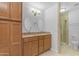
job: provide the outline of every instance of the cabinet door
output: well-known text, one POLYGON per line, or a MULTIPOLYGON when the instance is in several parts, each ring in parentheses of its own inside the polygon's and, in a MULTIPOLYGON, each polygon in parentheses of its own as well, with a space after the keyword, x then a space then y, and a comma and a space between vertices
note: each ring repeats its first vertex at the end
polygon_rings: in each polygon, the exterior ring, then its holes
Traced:
POLYGON ((9 41, 10 31, 9 33, 10 29, 9 22, 8 21, 4 21, 0 20, 0 55, 9 55, 9 41))
POLYGON ((28 42, 24 43, 24 53, 23 51, 24 55, 25 56, 32 56, 32 42, 28 42))
POLYGON ((0 17, 9 17, 9 10, 10 12, 9 7, 10 6, 9 3, 5 2, 0 2, 0 17))
POLYGON ((44 36, 44 51, 50 49, 51 45, 51 35, 48 35, 44 36))
POLYGON ((12 56, 21 56, 21 46, 18 44, 13 44, 15 45, 11 45, 10 54, 12 56))
POLYGON ((29 48, 28 44, 29 44, 27 41, 25 44, 24 42, 23 54, 25 56, 29 56, 29 48))
POLYGON ((9 52, 9 47, 3 47, 1 48, 0 49, 0 56, 9 56, 10 55, 9 52))
POLYGON ((22 4, 19 2, 12 2, 11 4, 10 11, 11 9, 11 13, 10 17, 14 20, 21 21, 21 15, 22 17, 21 10, 22 9, 21 6, 22 4))
POLYGON ((36 41, 32 41, 32 54, 33 56, 38 55, 38 40, 34 40, 36 41))
POLYGON ((11 43, 10 42, 11 45, 11 50, 10 51, 11 55, 21 55, 21 23, 17 22, 11 22, 10 25, 11 37, 11 41, 10 39, 11 43))
POLYGON ((39 54, 41 54, 44 50, 43 49, 44 45, 43 42, 44 44, 44 40, 43 36, 39 36, 39 54))

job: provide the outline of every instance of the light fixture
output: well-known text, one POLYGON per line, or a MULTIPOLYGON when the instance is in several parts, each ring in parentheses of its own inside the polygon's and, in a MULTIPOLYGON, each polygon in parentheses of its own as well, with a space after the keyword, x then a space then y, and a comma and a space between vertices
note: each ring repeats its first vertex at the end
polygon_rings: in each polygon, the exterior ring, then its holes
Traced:
POLYGON ((40 10, 33 8, 32 7, 32 12, 33 16, 41 15, 40 14, 40 10))
POLYGON ((61 8, 60 13, 61 11, 61 13, 66 11, 66 8, 61 8))

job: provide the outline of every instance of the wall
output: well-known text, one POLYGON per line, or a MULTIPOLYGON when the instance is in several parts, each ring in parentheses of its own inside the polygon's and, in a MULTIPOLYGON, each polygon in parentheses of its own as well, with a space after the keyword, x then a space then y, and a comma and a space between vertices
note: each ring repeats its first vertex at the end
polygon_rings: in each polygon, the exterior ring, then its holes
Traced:
POLYGON ((38 16, 33 16, 32 12, 32 8, 36 8, 37 9, 37 8, 27 4, 28 3, 23 3, 23 11, 21 12, 23 12, 22 16, 23 14, 22 19, 22 31, 23 33, 28 32, 42 32, 44 28, 44 15, 43 11, 39 9, 38 10, 42 11, 40 12, 42 13, 38 16))
POLYGON ((59 47, 58 47, 59 45, 58 42, 59 40, 58 40, 58 20, 59 20, 59 13, 58 10, 59 10, 59 6, 58 3, 56 3, 53 5, 51 7, 43 11, 42 10, 40 10, 41 11, 41 15, 40 16, 35 17, 31 14, 31 8, 36 8, 28 5, 27 5, 27 3, 23 3, 23 19, 22 19, 22 31, 24 34, 25 32, 43 32, 44 31, 44 32, 51 32, 52 35, 52 45, 51 46, 52 47, 51 50, 53 50, 55 51, 58 52, 59 49, 59 47), (37 23, 37 26, 39 21, 39 26, 37 27, 32 26, 34 22, 37 23), (24 24, 26 24, 24 25, 24 24), (26 26, 24 27, 24 26, 26 26), (25 28, 25 27, 27 27, 25 28), (33 27, 31 28, 31 27, 33 27), (27 28, 27 29, 26 29, 27 28), (30 28, 31 28, 31 29, 30 28), (33 28, 33 29, 32 29, 33 28))
POLYGON ((52 36, 52 44, 51 48, 52 46, 51 50, 53 50, 57 52, 58 52, 58 48, 59 50, 58 45, 58 25, 59 13, 58 11, 59 9, 58 3, 55 3, 55 4, 46 10, 45 11, 45 31, 47 32, 51 32, 52 36))
MULTIPOLYGON (((79 7, 75 8, 74 10, 70 10, 69 13, 69 45, 72 46, 72 41, 76 42, 77 43, 79 40, 79 7)), ((77 46, 78 45, 76 45, 76 46, 77 46)))

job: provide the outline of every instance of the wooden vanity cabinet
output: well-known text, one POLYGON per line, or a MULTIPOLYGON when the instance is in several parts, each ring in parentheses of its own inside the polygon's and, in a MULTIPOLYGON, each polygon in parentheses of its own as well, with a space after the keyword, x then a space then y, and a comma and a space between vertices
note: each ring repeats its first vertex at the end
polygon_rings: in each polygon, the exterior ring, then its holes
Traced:
POLYGON ((52 35, 48 34, 46 35, 32 36, 28 37, 28 36, 24 38, 23 37, 24 42, 23 55, 26 56, 34 56, 39 55, 44 52, 50 49, 51 47, 51 36, 52 35))
POLYGON ((26 37, 28 38, 24 38, 24 56, 33 56, 38 55, 38 38, 36 37, 26 37))
POLYGON ((0 2, 0 17, 10 18, 9 17, 9 15, 10 11, 9 13, 10 9, 10 4, 7 2, 0 2))

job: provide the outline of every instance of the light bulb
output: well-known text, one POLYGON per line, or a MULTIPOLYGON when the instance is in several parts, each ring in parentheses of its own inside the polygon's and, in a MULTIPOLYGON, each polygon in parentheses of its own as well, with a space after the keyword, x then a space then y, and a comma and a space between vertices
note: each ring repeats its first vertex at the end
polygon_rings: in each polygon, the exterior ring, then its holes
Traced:
POLYGON ((63 8, 59 11, 61 12, 65 12, 66 10, 67 9, 63 8))

